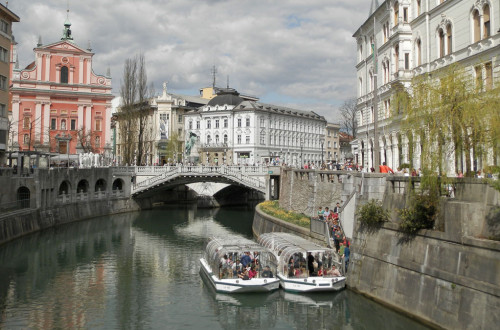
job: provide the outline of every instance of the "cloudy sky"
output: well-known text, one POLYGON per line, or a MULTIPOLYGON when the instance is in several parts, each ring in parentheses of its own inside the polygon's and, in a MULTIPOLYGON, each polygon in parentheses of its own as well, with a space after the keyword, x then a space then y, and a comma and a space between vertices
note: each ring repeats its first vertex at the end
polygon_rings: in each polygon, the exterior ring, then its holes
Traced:
MULTIPOLYGON (((217 69, 217 86, 225 87, 229 75, 229 85, 241 92, 259 97, 262 102, 289 106, 300 109, 316 111, 330 121, 338 122, 337 108, 348 98, 355 96, 355 41, 352 35, 367 18, 371 0, 77 0, 10 0, 7 7, 21 18, 21 22, 14 24, 13 30, 17 41, 20 66, 24 67, 34 60, 33 49, 41 35, 43 45, 55 42, 61 38, 68 2, 74 42, 86 49, 90 40, 94 54, 93 71, 103 75, 110 66, 113 82, 113 94, 119 94, 124 61, 141 52, 145 55, 149 79, 159 93, 163 81, 168 81, 169 91, 182 94, 197 95, 199 88, 212 85, 211 69, 215 65, 217 69)), ((0 0, 5 6, 6 0, 0 0)))

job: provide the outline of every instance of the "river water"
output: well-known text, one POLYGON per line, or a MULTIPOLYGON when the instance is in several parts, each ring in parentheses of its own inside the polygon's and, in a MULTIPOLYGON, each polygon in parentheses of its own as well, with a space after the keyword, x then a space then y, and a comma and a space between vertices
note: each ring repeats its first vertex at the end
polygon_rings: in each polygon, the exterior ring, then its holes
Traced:
POLYGON ((31 235, 0 246, 0 329, 34 328, 53 329, 85 328, 100 329, 164 329, 391 329, 420 329, 425 327, 418 323, 348 290, 340 292, 302 295, 285 293, 281 290, 270 294, 248 294, 236 295, 216 294, 199 276, 199 258, 203 255, 206 239, 213 235, 228 235, 235 233, 252 238, 253 207, 227 208, 216 210, 197 210, 191 207, 179 206, 111 216, 66 225, 31 235))

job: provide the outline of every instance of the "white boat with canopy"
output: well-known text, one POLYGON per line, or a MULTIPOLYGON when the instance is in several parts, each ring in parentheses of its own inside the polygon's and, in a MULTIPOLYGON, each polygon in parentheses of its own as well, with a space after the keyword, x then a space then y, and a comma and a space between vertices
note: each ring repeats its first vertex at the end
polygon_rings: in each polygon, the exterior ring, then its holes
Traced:
POLYGON ((207 245, 204 258, 200 259, 201 267, 200 271, 211 284, 217 292, 235 293, 252 292, 269 292, 279 289, 279 280, 276 276, 277 266, 277 261, 275 255, 266 248, 251 240, 241 237, 232 236, 231 238, 218 238, 212 237, 207 245))
POLYGON ((282 288, 288 291, 301 292, 336 291, 344 289, 346 277, 342 273, 342 264, 339 256, 335 250, 321 246, 303 238, 287 233, 266 233, 259 236, 259 243, 273 251, 278 261, 278 275, 282 288))

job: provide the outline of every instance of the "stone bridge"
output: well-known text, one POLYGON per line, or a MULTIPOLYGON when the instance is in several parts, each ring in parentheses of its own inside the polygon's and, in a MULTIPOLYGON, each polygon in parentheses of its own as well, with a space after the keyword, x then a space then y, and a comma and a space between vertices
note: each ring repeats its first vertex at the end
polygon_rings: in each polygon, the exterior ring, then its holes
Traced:
POLYGON ((256 166, 209 166, 199 165, 195 166, 181 165, 176 166, 149 166, 117 167, 113 168, 113 173, 117 175, 130 175, 133 179, 133 183, 131 186, 131 195, 136 197, 150 195, 167 188, 193 183, 206 182, 224 183, 245 188, 262 193, 266 196, 266 200, 271 196, 278 196, 279 192, 278 189, 279 185, 273 181, 280 175, 280 167, 256 166))

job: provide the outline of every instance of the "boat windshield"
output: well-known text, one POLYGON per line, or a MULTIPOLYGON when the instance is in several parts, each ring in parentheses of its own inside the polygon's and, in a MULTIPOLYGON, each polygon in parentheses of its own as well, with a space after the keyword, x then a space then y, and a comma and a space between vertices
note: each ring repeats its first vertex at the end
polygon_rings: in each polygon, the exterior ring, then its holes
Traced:
POLYGON ((228 239, 226 238, 211 238, 207 246, 205 254, 205 259, 211 268, 214 275, 221 279, 241 278, 241 279, 264 278, 274 278, 277 270, 277 260, 274 254, 264 247, 255 242, 242 237, 228 239))
POLYGON ((259 241, 263 246, 267 247, 277 255, 278 259, 278 268, 281 274, 289 278, 306 278, 310 276, 333 277, 342 276, 340 259, 335 250, 321 246, 305 239, 286 233, 267 233, 260 236, 259 241))

